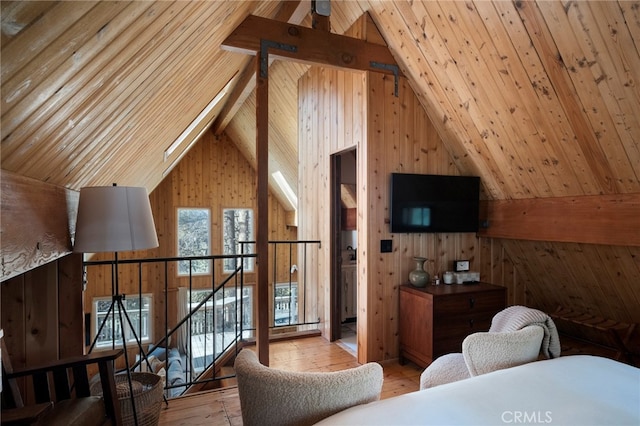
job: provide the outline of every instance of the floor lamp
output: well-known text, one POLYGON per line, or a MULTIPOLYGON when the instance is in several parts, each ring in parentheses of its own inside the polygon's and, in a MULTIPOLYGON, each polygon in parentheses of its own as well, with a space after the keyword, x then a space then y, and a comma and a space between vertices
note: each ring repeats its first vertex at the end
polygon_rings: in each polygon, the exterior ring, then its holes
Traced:
POLYGON ((159 246, 148 195, 145 188, 117 186, 113 186, 81 188, 80 193, 73 252, 85 253, 114 252, 114 260, 112 275, 112 302, 91 346, 89 352, 92 350, 101 331, 111 314, 114 325, 117 310, 120 322, 128 382, 135 425, 138 425, 138 421, 126 342, 124 318, 130 327, 140 351, 144 355, 144 351, 123 303, 124 295, 120 293, 118 278, 118 252, 148 249, 159 246))

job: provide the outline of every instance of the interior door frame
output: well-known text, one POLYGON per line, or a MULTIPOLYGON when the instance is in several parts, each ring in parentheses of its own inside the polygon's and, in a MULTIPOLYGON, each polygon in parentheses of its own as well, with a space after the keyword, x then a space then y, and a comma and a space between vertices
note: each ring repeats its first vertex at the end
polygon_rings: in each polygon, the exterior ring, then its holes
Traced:
POLYGON ((330 186, 331 190, 330 201, 330 269, 331 273, 330 284, 330 341, 335 341, 341 339, 341 310, 342 300, 341 283, 342 279, 341 274, 342 219, 341 210, 341 157, 342 153, 336 153, 331 155, 330 164, 330 186))

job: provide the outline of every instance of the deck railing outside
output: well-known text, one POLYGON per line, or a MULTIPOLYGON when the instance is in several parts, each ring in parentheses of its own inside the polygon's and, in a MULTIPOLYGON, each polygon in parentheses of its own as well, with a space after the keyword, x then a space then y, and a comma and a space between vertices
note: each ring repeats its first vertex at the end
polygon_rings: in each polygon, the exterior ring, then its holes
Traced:
MULTIPOLYGON (((138 295, 126 295, 126 299, 143 301, 148 295, 142 292, 142 274, 152 266, 164 270, 164 295, 170 294, 170 284, 176 277, 169 277, 169 265, 173 262, 211 261, 214 266, 211 276, 215 277, 215 265, 233 258, 238 266, 235 271, 218 283, 213 282, 206 288, 192 286, 195 276, 188 275, 188 284, 178 289, 175 301, 179 318, 169 318, 169 297, 165 301, 164 321, 166 334, 152 343, 140 341, 139 337, 149 332, 144 327, 152 321, 148 307, 143 302, 135 304, 139 308, 129 312, 134 321, 135 334, 128 331, 126 335, 136 337, 127 341, 127 348, 138 350, 137 360, 131 369, 146 370, 150 367, 145 360, 154 355, 165 360, 165 394, 168 398, 179 396, 191 386, 228 378, 216 362, 227 351, 236 350, 236 344, 243 339, 251 339, 255 336, 257 310, 254 285, 245 283, 245 276, 242 265, 244 259, 257 256, 253 253, 242 253, 238 255, 222 255, 144 259, 130 259, 118 261, 118 265, 136 265, 139 272, 138 295)), ((312 312, 311 306, 315 306, 305 294, 308 286, 305 275, 308 251, 310 247, 320 248, 320 241, 271 241, 269 250, 272 255, 270 273, 271 277, 270 328, 274 331, 297 331, 314 327, 320 322, 318 312, 312 312), (277 270, 277 265, 287 265, 287 275, 277 270), (276 280, 280 276, 289 276, 289 280, 276 280), (297 272, 297 281, 290 278, 297 272), (298 264, 292 263, 294 258, 298 258, 298 264)), ((104 329, 113 331, 100 336, 115 338, 115 342, 107 347, 121 347, 122 332, 114 329, 120 328, 118 316, 114 314, 105 323, 104 329)), ((85 268, 101 265, 113 265, 113 261, 86 261, 85 268)), ((251 242, 245 242, 242 247, 256 246, 251 242)))

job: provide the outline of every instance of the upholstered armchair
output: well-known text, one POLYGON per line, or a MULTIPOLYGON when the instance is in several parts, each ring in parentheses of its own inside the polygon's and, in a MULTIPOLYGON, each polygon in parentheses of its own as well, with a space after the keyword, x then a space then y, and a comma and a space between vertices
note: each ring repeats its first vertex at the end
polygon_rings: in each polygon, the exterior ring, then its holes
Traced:
POLYGON ((313 424, 333 414, 355 405, 371 402, 379 399, 383 381, 383 369, 378 363, 371 363, 345 370, 333 372, 292 372, 266 367, 259 362, 255 352, 244 348, 237 356, 234 364, 237 380, 244 426, 262 425, 308 425, 313 424))
POLYGON ((471 334, 464 339, 462 346, 462 353, 455 353, 444 355, 438 358, 422 372, 420 379, 420 390, 451 382, 460 380, 494 371, 519 365, 537 360, 539 355, 544 332, 542 328, 536 325, 532 325, 516 331, 496 333, 492 332, 480 332, 471 334))

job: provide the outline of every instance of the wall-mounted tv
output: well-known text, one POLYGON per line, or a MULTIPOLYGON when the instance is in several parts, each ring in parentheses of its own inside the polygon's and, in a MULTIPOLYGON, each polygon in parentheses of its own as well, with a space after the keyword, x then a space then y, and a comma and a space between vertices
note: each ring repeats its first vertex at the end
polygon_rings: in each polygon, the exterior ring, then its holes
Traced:
POLYGON ((391 173, 390 210, 390 227, 392 233, 425 233, 448 232, 477 232, 479 227, 479 206, 480 178, 473 176, 458 176, 391 173))

